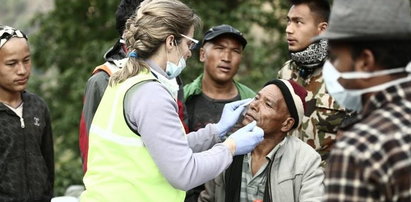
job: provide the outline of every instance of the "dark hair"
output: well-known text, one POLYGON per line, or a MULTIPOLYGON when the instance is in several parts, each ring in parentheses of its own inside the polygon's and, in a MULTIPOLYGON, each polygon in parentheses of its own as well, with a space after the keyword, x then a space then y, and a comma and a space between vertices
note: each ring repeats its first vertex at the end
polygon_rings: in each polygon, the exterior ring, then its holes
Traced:
POLYGON ((291 4, 294 5, 306 4, 310 9, 310 11, 314 13, 318 16, 318 20, 321 22, 328 22, 330 13, 330 3, 327 1, 329 0, 290 0, 291 4))
POLYGON ((411 60, 411 56, 410 52, 411 48, 411 40, 407 39, 408 40, 388 40, 358 41, 354 41, 348 42, 351 49, 351 54, 353 59, 358 58, 363 50, 368 49, 373 53, 375 59, 377 64, 387 69, 401 67, 405 67, 411 60))
POLYGON ((121 0, 121 1, 117 8, 116 13, 116 29, 121 37, 123 33, 123 32, 125 28, 125 24, 128 18, 135 13, 136 8, 138 7, 143 0, 121 0))

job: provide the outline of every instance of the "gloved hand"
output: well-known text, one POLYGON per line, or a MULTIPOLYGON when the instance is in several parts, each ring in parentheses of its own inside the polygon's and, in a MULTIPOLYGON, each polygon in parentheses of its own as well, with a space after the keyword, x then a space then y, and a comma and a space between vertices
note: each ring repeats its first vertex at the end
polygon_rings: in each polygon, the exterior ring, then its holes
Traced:
POLYGON ((256 121, 253 121, 247 125, 236 131, 236 132, 229 136, 227 140, 234 140, 236 147, 236 149, 234 155, 239 155, 246 154, 252 151, 258 143, 259 144, 264 138, 264 132, 260 127, 256 126, 256 121))
POLYGON ((220 137, 224 136, 232 127, 237 121, 243 111, 252 99, 250 98, 248 99, 240 100, 225 104, 221 117, 219 121, 216 125, 218 129, 220 137))

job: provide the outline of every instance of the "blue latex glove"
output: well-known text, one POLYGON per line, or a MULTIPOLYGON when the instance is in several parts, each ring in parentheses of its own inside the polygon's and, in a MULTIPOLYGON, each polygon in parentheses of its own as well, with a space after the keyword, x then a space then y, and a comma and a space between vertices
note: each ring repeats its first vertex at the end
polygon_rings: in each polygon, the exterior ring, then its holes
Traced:
POLYGON ((233 102, 225 104, 221 117, 219 121, 216 125, 219 132, 219 136, 221 137, 225 135, 236 123, 245 108, 249 103, 252 99, 250 98, 233 102))
POLYGON ((234 141, 236 145, 236 150, 234 154, 235 155, 239 155, 246 154, 252 151, 264 138, 264 132, 260 127, 256 126, 256 120, 241 128, 227 138, 234 140, 234 141))

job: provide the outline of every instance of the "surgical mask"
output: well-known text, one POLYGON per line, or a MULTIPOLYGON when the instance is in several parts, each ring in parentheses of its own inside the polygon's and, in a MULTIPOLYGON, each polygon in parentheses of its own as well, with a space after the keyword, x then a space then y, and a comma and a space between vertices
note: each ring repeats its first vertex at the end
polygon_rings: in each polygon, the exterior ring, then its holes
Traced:
POLYGON ((329 94, 335 99, 337 103, 346 108, 354 110, 358 112, 362 111, 362 95, 366 93, 374 92, 383 90, 389 87, 405 82, 411 81, 411 77, 410 75, 406 77, 391 81, 381 84, 364 89, 345 89, 338 81, 339 77, 346 79, 361 79, 397 73, 404 72, 411 72, 411 61, 404 69, 403 67, 372 72, 344 72, 342 73, 337 70, 332 63, 327 60, 323 67, 323 76, 326 87, 329 94))
MULTIPOLYGON (((186 62, 183 56, 182 55, 177 65, 172 62, 168 61, 167 61, 166 65, 166 69, 165 71, 167 75, 167 78, 170 79, 176 78, 182 71, 186 66, 186 62)), ((176 43, 175 42, 175 46, 176 46, 178 50, 178 47, 176 43)))
POLYGON ((186 66, 186 62, 184 58, 185 57, 181 57, 178 63, 178 65, 174 64, 173 62, 167 61, 166 70, 167 77, 168 79, 172 79, 178 76, 186 66))

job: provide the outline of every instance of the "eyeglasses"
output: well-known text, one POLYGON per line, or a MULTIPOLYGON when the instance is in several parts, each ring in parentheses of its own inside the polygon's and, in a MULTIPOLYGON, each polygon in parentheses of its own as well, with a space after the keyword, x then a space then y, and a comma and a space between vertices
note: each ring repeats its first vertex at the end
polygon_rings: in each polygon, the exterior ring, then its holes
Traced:
POLYGON ((198 40, 192 38, 182 34, 180 34, 181 36, 191 41, 192 43, 189 44, 188 47, 190 50, 194 50, 199 42, 198 40))

